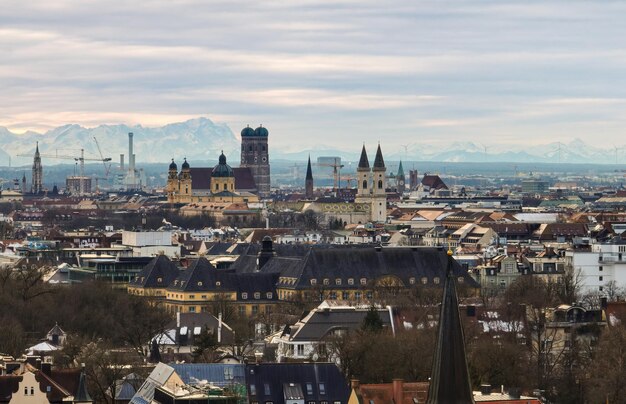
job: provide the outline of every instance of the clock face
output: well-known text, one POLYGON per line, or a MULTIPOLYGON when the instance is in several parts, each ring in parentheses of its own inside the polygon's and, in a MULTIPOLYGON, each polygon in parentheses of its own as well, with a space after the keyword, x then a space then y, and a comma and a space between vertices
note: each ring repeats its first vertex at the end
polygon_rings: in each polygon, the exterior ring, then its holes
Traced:
POLYGON ((404 185, 406 183, 404 181, 400 180, 399 183, 400 185, 404 185))
POLYGON ((266 162, 267 160, 266 156, 265 158, 264 156, 262 159, 263 162, 266 162))

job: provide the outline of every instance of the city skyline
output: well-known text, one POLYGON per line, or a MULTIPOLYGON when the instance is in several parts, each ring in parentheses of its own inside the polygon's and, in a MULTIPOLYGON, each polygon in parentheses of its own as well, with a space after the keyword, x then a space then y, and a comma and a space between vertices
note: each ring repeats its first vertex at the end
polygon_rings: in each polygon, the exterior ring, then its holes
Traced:
POLYGON ((70 122, 90 127, 106 124, 157 126, 204 115, 237 131, 240 127, 262 123, 271 128, 272 143, 287 146, 295 139, 304 148, 329 143, 345 149, 357 143, 384 141, 389 150, 417 141, 438 144, 467 140, 478 143, 535 144, 579 138, 592 144, 600 136, 608 146, 622 144, 624 93, 626 54, 620 41, 626 32, 621 20, 626 3, 554 2, 529 4, 520 1, 474 2, 458 1, 379 4, 372 2, 231 2, 207 4, 192 1, 176 4, 154 1, 138 7, 118 2, 99 1, 94 4, 67 2, 31 2, 2 10, 1 45, 6 50, 0 77, 5 96, 0 104, 0 125, 17 132, 44 131, 70 122))

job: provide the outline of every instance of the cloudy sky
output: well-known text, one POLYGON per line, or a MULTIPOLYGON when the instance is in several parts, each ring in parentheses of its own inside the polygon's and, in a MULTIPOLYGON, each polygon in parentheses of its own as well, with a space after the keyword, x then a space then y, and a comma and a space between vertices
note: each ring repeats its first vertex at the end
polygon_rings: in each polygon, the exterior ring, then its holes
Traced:
POLYGON ((247 124, 268 126, 275 146, 295 150, 324 144, 347 148, 356 143, 383 141, 392 150, 413 143, 467 140, 484 143, 541 143, 549 140, 566 142, 576 136, 589 143, 626 144, 626 1, 444 1, 228 0, 224 1, 190 0, 119 1, 91 0, 8 0, 0 10, 0 124, 15 131, 44 130, 70 122, 92 127, 104 123, 122 123, 155 126, 200 116, 228 124, 236 133, 247 124))

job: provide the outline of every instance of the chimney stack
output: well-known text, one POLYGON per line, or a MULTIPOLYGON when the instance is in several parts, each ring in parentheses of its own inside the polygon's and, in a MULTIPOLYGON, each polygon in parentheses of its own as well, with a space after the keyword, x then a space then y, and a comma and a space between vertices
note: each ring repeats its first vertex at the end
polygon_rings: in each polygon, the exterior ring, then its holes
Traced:
POLYGON ((393 379, 392 382, 393 393, 393 397, 394 403, 404 403, 403 394, 403 380, 401 379, 393 379))
POLYGON ((135 166, 135 160, 134 162, 135 157, 133 149, 133 136, 134 136, 132 132, 128 132, 129 152, 129 171, 134 172, 135 166))
POLYGON ((123 172, 124 168, 124 154, 120 154, 120 168, 123 172))

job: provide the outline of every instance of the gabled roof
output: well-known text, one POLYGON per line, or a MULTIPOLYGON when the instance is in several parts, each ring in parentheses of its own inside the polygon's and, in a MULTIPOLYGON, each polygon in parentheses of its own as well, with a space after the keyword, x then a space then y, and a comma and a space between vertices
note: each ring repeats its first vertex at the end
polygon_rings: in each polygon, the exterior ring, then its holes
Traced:
POLYGON ((337 402, 346 403, 349 397, 350 389, 342 374, 335 364, 331 363, 262 363, 258 364, 249 364, 245 366, 246 372, 246 383, 248 387, 248 393, 250 401, 282 403, 289 394, 301 394, 297 391, 298 385, 303 393, 305 403, 311 401, 319 402, 326 401, 330 403, 337 402), (254 385, 255 394, 251 394, 251 385, 254 385), (319 391, 323 388, 323 392, 319 391))
POLYGON ((164 288, 171 284, 180 274, 179 268, 165 255, 158 255, 149 262, 130 284, 134 286, 140 286, 146 288, 164 288), (160 278, 162 282, 158 282, 160 278))
MULTIPOLYGON (((192 184, 192 189, 196 191, 210 190, 211 175, 214 167, 194 167, 190 169, 192 184)), ((238 167, 232 169, 234 173, 236 190, 240 191, 243 190, 247 190, 253 192, 257 191, 257 185, 249 167, 238 167)))
MULTIPOLYGON (((362 308, 346 307, 332 308, 317 308, 313 310, 304 318, 296 324, 296 329, 290 337, 291 341, 319 341, 336 330, 355 330, 361 327, 365 318, 369 312, 369 308, 362 308)), ((377 311, 382 321, 383 326, 390 326, 392 321, 389 310, 385 309, 378 309, 377 311)))
POLYGON ((206 258, 202 257, 193 261, 189 267, 180 273, 180 274, 168 288, 168 289, 186 292, 206 290, 207 285, 214 285, 217 279, 217 270, 206 258))
POLYGON ((422 185, 427 186, 431 189, 437 189, 435 190, 444 189, 448 189, 448 187, 438 175, 430 175, 426 174, 423 178, 421 182, 422 185))

